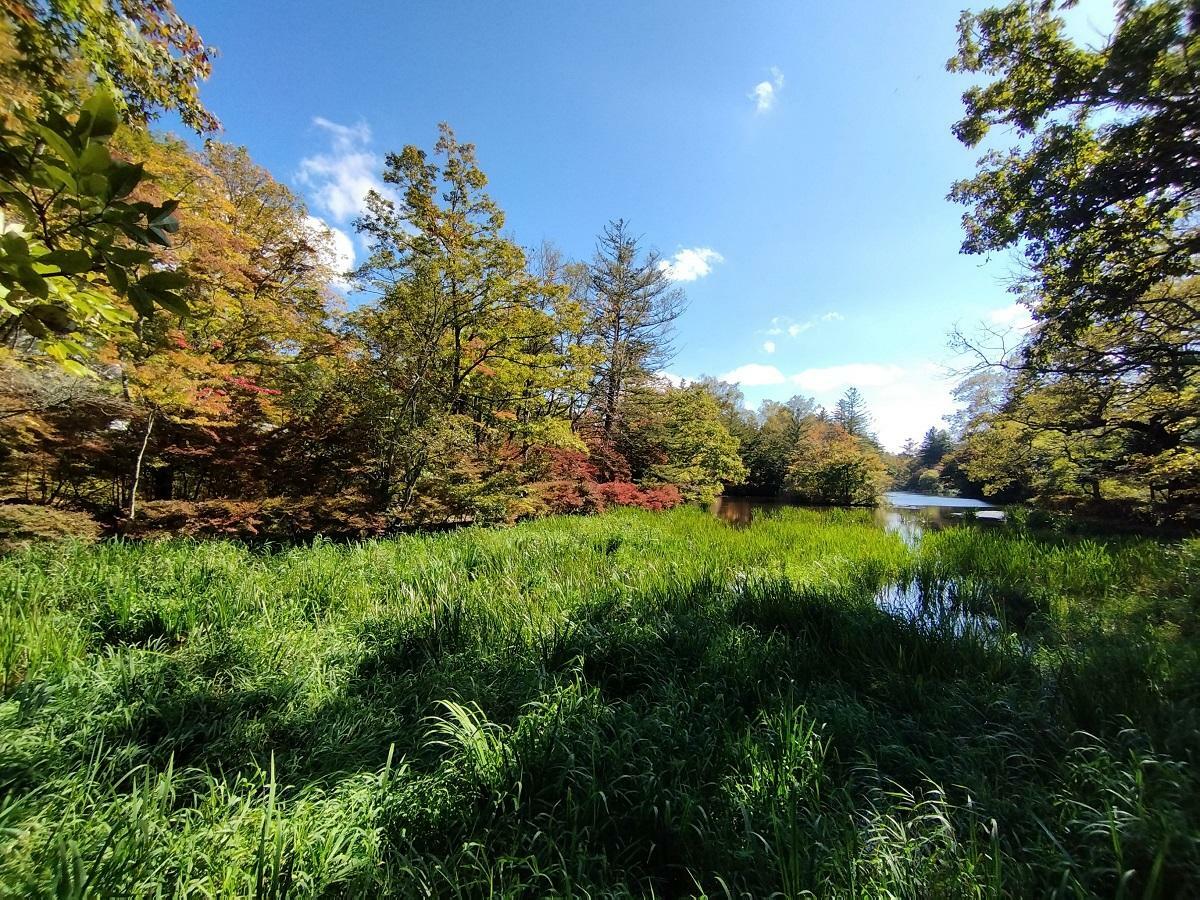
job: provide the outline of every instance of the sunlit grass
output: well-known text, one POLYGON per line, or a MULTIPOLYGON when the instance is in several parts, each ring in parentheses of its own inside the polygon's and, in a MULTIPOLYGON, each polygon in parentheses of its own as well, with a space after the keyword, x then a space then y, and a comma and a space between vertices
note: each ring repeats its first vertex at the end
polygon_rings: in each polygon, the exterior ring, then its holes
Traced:
POLYGON ((916 549, 874 526, 866 513, 785 509, 739 531, 693 508, 662 514, 630 512, 348 545, 325 543, 260 552, 224 542, 42 547, 0 559, 0 892, 14 896, 262 895, 537 896, 872 896, 1187 895, 1200 887, 1197 795, 1200 544, 1070 539, 968 528, 927 535, 916 549), (877 609, 876 594, 892 583, 917 583, 1001 624, 999 634, 891 616, 877 609))

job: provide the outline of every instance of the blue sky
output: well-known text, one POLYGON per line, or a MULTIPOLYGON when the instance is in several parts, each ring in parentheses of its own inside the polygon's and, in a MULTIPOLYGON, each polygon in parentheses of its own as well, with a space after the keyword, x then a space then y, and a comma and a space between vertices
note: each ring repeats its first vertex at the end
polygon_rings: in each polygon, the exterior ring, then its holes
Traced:
MULTIPOLYGON (((623 217, 669 260, 691 302, 678 327, 679 354, 668 371, 676 376, 726 375, 741 382, 749 404, 802 392, 830 405, 852 383, 867 395, 881 439, 894 448, 950 411, 947 333, 955 325, 1015 317, 1005 285, 1013 261, 959 256, 961 210, 944 199, 954 179, 970 175, 977 153, 961 147, 949 133, 968 79, 945 72, 963 0, 845 4, 816 2, 546 2, 504 3, 246 2, 242 0, 176 0, 180 10, 221 53, 202 96, 226 127, 222 139, 248 146, 254 158, 307 197, 312 213, 346 234, 342 250, 361 253, 350 228, 364 190, 376 182, 384 153, 412 143, 431 148, 440 120, 473 143, 514 236, 527 247, 549 238, 577 259, 590 256, 597 231, 611 218, 623 217)), ((1108 4, 1095 0, 1078 15, 1087 33, 1101 32, 1108 4)))

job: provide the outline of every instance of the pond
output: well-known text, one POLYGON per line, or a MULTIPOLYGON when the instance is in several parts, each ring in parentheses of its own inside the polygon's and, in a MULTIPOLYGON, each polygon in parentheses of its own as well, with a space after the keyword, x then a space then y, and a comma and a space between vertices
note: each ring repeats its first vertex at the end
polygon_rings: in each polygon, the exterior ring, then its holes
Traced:
MULTIPOLYGON (((874 510, 875 519, 881 527, 899 533, 908 543, 915 544, 925 531, 937 529, 961 521, 969 514, 979 521, 998 521, 1004 518, 1003 510, 979 499, 930 495, 910 492, 893 491, 885 493, 885 502, 874 510)), ((785 499, 772 497, 734 496, 721 496, 710 507, 713 514, 734 526, 743 527, 751 524, 756 514, 768 514, 783 507, 796 505, 785 499)))
MULTIPOLYGON (((953 583, 936 586, 924 586, 913 580, 883 586, 875 598, 879 607, 889 614, 930 627, 950 627, 957 636, 972 632, 983 635, 995 635, 1001 630, 999 621, 994 617, 969 609, 959 596, 959 585, 953 583)), ((885 493, 885 502, 874 509, 874 517, 880 527, 897 533, 911 546, 916 546, 923 533, 963 521, 968 513, 978 522, 998 522, 1003 520, 1004 512, 983 500, 895 491, 885 493)), ((747 527, 757 515, 768 515, 786 506, 796 505, 782 499, 767 497, 719 497, 710 508, 713 514, 736 527, 747 527)))

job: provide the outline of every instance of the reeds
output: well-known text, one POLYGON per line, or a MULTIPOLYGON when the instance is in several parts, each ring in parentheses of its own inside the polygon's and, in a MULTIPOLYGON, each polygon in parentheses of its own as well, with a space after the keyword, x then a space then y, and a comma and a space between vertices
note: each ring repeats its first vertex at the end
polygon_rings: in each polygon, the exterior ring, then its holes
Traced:
POLYGON ((1198 759, 1200 544, 1070 538, 964 528, 928 535, 913 549, 857 511, 786 510, 738 530, 691 508, 658 514, 635 511, 348 545, 325 543, 259 552, 225 542, 42 547, 0 559, 0 894, 7 896, 847 896, 1187 895, 1200 890, 1198 759), (963 629, 953 617, 917 619, 882 612, 876 597, 900 582, 915 585, 966 615, 988 615, 994 630, 963 629))

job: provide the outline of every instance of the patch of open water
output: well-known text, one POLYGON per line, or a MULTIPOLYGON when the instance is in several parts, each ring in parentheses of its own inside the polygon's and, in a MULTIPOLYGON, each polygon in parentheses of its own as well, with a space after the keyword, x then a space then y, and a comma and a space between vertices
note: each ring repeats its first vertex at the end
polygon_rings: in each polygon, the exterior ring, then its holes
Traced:
MULTIPOLYGON (((950 627, 955 635, 969 633, 996 636, 1004 630, 997 617, 972 611, 961 601, 957 584, 923 585, 915 579, 886 586, 876 594, 876 603, 884 612, 929 627, 950 627)), ((895 532, 910 546, 916 547, 925 532, 972 520, 984 523, 995 523, 1003 520, 1004 512, 982 500, 919 494, 910 492, 887 492, 886 502, 875 509, 875 521, 882 528, 895 532)), ((736 527, 746 527, 752 523, 756 513, 768 514, 783 507, 795 505, 783 499, 763 497, 720 497, 711 508, 713 514, 736 527)))

